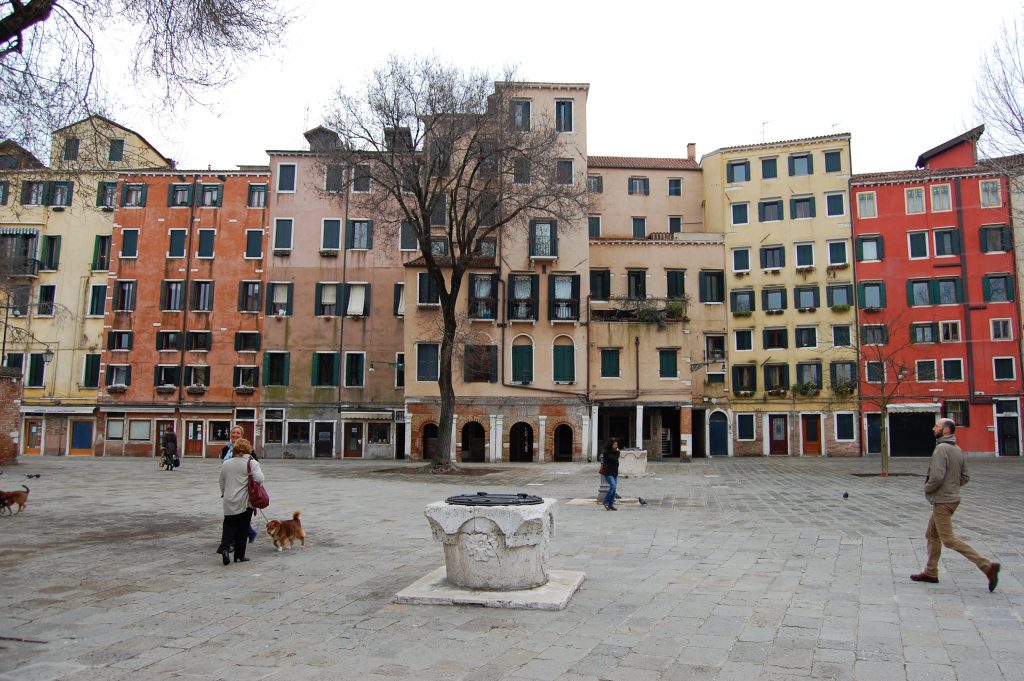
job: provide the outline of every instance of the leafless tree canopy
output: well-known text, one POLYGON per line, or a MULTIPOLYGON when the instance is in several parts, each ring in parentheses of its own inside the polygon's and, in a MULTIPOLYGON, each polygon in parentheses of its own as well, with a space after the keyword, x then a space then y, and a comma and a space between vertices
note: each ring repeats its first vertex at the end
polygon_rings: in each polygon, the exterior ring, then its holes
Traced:
POLYGON ((974 107, 979 119, 985 123, 987 134, 983 142, 985 155, 991 158, 1014 155, 1024 153, 1024 56, 1021 51, 1020 41, 1024 36, 1024 6, 1011 24, 1004 25, 997 38, 981 62, 974 107))
POLYGON ((235 59, 263 51, 277 44, 292 18, 281 10, 276 0, 0 0, 0 139, 12 138, 44 159, 49 132, 107 108, 98 67, 102 56, 96 43, 101 36, 125 36, 137 78, 154 80, 161 88, 165 105, 194 97, 200 90, 223 85, 237 74, 235 59))

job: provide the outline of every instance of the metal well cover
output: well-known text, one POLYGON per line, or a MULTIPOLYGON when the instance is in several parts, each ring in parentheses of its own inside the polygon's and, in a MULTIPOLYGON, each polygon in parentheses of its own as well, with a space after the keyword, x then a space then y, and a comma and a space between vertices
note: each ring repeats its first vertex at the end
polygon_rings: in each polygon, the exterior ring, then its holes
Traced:
POLYGON ((478 492, 474 494, 464 494, 448 497, 445 502, 452 505, 481 506, 492 506, 507 505, 511 506, 522 505, 535 505, 543 503, 543 498, 523 493, 509 494, 493 494, 485 492, 478 492))

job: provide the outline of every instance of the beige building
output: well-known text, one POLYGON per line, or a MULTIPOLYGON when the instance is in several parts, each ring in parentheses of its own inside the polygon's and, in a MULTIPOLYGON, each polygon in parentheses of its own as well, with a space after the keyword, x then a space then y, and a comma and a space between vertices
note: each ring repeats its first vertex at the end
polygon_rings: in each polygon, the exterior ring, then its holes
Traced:
POLYGON ((710 453, 725 455, 854 455, 859 453, 856 398, 856 329, 848 184, 850 176, 850 135, 840 134, 796 140, 722 148, 702 157, 707 229, 724 234, 729 313, 729 407, 718 412, 709 423, 710 453))
POLYGON ((119 201, 118 171, 141 168, 173 168, 173 164, 137 133, 98 115, 53 132, 50 167, 4 170, 7 198, 0 207, 0 255, 7 265, 4 275, 4 365, 23 370, 21 454, 92 454, 95 437, 94 411, 100 382, 100 359, 105 340, 103 322, 108 296, 108 275, 114 207, 119 201))

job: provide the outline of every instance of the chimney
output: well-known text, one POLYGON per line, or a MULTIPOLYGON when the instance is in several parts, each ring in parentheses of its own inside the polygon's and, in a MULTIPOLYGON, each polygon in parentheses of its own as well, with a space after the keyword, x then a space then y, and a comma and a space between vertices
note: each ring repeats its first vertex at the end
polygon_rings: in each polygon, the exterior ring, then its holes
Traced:
POLYGON ((687 158, 692 161, 696 161, 696 144, 692 142, 687 144, 687 158))

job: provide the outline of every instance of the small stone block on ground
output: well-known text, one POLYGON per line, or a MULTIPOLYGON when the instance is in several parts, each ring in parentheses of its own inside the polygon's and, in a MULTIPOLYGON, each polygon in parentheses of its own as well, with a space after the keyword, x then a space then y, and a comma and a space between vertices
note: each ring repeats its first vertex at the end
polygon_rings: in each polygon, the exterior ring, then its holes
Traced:
POLYGON ((392 601, 396 603, 438 605, 468 605, 498 608, 561 610, 565 608, 573 594, 579 589, 586 577, 583 571, 548 570, 549 581, 545 585, 531 589, 512 591, 493 591, 461 588, 449 584, 446 577, 446 567, 442 565, 395 595, 392 601))

